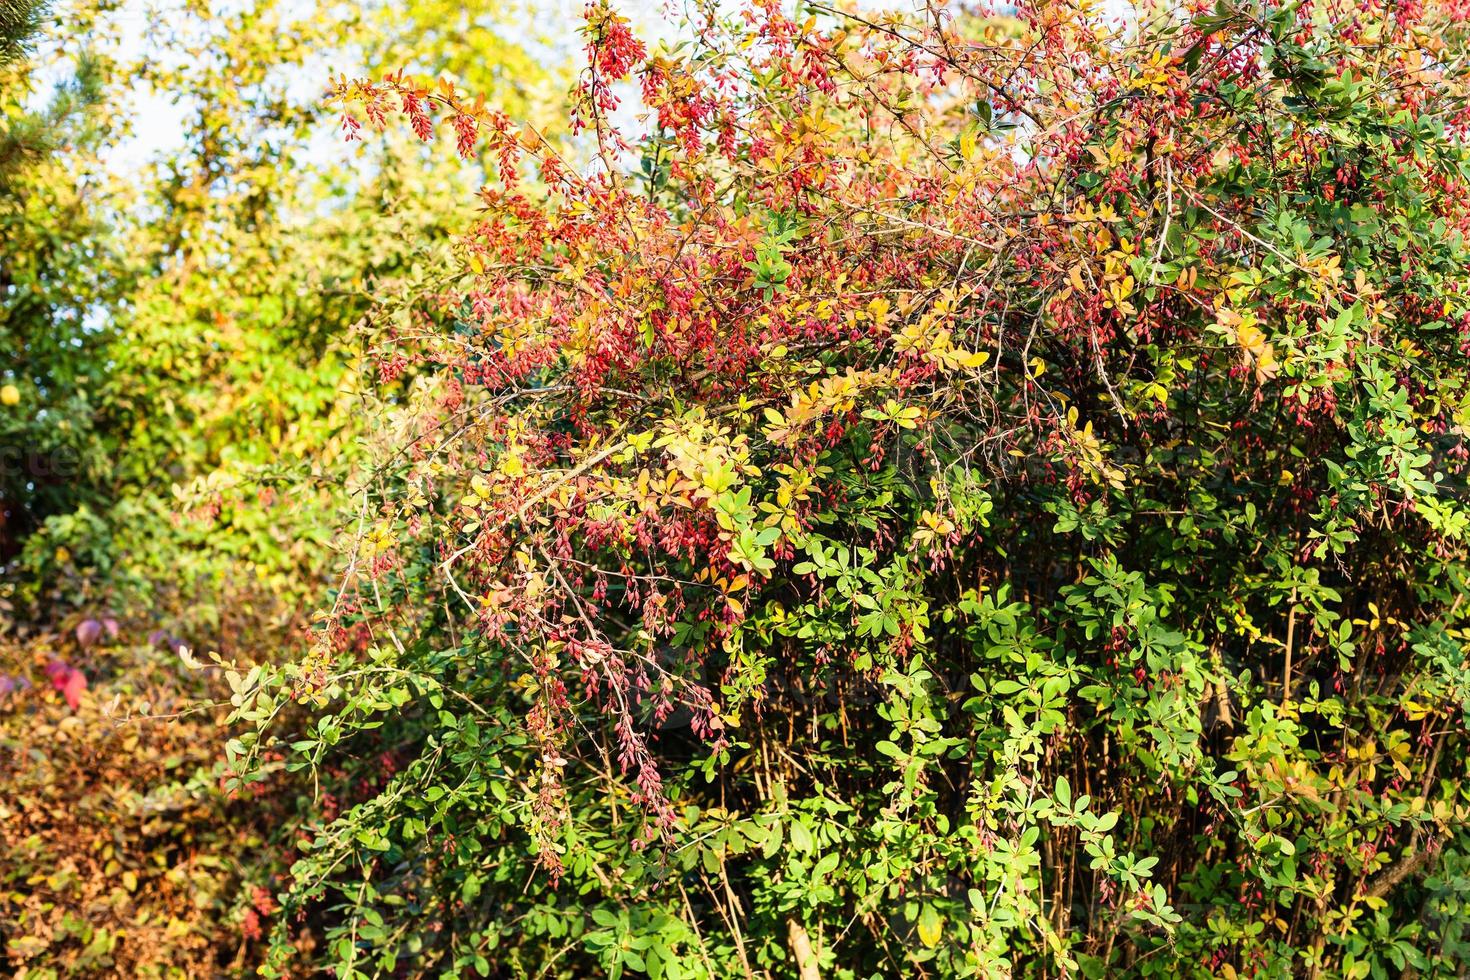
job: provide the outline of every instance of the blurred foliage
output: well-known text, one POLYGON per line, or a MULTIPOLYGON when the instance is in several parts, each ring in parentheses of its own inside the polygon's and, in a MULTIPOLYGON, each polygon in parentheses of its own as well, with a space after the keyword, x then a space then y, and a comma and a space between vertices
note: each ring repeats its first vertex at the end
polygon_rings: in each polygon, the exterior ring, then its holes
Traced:
MULTIPOLYGON (((318 150, 337 124, 317 96, 331 69, 401 53, 423 18, 441 19, 438 8, 392 5, 303 16, 298 8, 266 2, 218 13, 194 5, 179 8, 142 51, 117 49, 115 32, 141 15, 135 7, 71 5, 59 15, 70 43, 15 69, 0 147, 4 178, 0 271, 8 299, 0 316, 0 343, 15 353, 2 379, 15 387, 19 401, 0 410, 6 559, 20 551, 12 599, 35 615, 102 590, 128 603, 164 594, 209 608, 214 593, 256 591, 287 614, 316 589, 331 558, 324 530, 332 525, 336 476, 353 450, 351 398, 358 362, 350 332, 381 282, 408 275, 444 239, 451 200, 475 186, 464 170, 403 140, 377 143, 353 160, 318 150), (171 103, 182 124, 177 139, 134 174, 114 174, 104 163, 130 144, 129 100, 140 98, 158 112, 171 103), (48 105, 35 109, 40 76, 55 90, 48 105)), ((485 85, 504 67, 506 99, 524 112, 544 96, 549 75, 508 45, 505 61, 475 56, 485 85)))
POLYGON ((198 683, 181 683, 171 659, 139 637, 125 636, 82 650, 73 636, 46 634, 0 648, 0 666, 6 681, 0 728, 0 776, 7 788, 0 809, 0 930, 11 975, 34 977, 180 977, 239 973, 254 961, 249 938, 255 922, 274 908, 267 885, 284 864, 279 833, 310 799, 306 786, 288 794, 253 793, 239 799, 221 789, 214 713, 195 708, 200 699, 219 694, 198 683), (69 661, 85 664, 92 692, 72 707, 48 677, 69 661), (38 677, 36 684, 18 685, 17 678, 38 677))
MULTIPOLYGON (((354 328, 390 283, 415 277, 448 240, 446 220, 476 180, 451 154, 402 137, 343 152, 320 96, 335 71, 375 70, 409 53, 426 20, 442 21, 443 5, 385 4, 319 10, 291 3, 146 5, 85 0, 54 5, 29 57, 0 66, 0 394, 0 760, 6 791, 0 814, 0 932, 11 967, 29 976, 198 976, 245 970, 258 956, 256 923, 271 909, 278 847, 322 812, 310 785, 288 781, 263 800, 220 790, 221 744, 211 733, 224 693, 182 671, 190 647, 270 660, 290 648, 338 557, 331 544, 343 477, 369 436, 355 407, 364 366, 354 328), (121 621, 122 634, 95 640, 90 631, 121 621)), ((529 114, 562 85, 527 52, 503 44, 506 59, 458 48, 459 36, 435 36, 438 52, 529 114)), ((471 5, 457 9, 480 25, 465 41, 516 32, 508 11, 471 5)))

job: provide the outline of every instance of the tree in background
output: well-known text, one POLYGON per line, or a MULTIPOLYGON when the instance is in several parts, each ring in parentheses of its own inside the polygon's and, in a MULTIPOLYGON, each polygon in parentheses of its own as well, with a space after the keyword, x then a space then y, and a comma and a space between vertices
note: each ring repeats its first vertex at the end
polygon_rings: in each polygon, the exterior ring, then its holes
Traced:
POLYGON ((596 148, 585 166, 453 84, 344 80, 333 94, 353 138, 395 120, 497 164, 450 261, 419 287, 384 295, 374 318, 380 388, 364 387, 362 409, 379 434, 339 539, 346 566, 308 657, 280 668, 225 668, 236 697, 235 786, 268 792, 286 771, 310 770, 334 800, 280 895, 273 967, 314 959, 340 976, 1371 976, 1452 974, 1466 955, 1466 554, 1467 118, 1460 3, 1145 3, 1125 21, 1078 0, 876 13, 824 5, 691 5, 678 42, 651 49, 609 5, 589 6, 572 128, 596 148), (321 914, 327 942, 310 952, 292 939, 294 915, 321 914))
POLYGON ((97 499, 88 486, 102 470, 101 452, 90 422, 89 390, 106 361, 100 346, 78 349, 75 344, 90 310, 116 297, 119 287, 108 279, 113 257, 105 221, 96 207, 98 173, 94 155, 109 136, 110 124, 100 106, 104 67, 86 54, 70 62, 47 92, 40 91, 39 70, 16 50, 0 69, 0 91, 4 121, 0 133, 0 345, 9 355, 0 390, 0 562, 13 559, 23 539, 53 514, 66 512, 97 499))
MULTIPOLYGON (((443 11, 414 5, 366 6, 349 16, 258 3, 218 15, 186 10, 142 51, 114 47, 135 9, 71 5, 64 11, 69 43, 38 66, 23 66, 4 146, 19 149, 5 245, 16 281, 4 314, 7 345, 20 354, 6 375, 18 398, 0 414, 7 453, 21 458, 6 468, 10 558, 25 541, 13 598, 34 618, 47 619, 79 606, 159 601, 216 627, 219 597, 252 593, 286 617, 317 589, 330 552, 320 528, 333 524, 334 460, 355 441, 344 401, 358 370, 351 329, 369 307, 368 291, 412 271, 448 234, 441 222, 456 194, 474 188, 463 171, 403 140, 374 145, 350 169, 315 150, 336 125, 316 97, 334 67, 382 65, 443 11), (105 164, 128 133, 127 100, 140 91, 179 107, 180 138, 130 179, 105 164), (80 82, 59 87, 56 109, 29 115, 20 109, 38 71, 80 82), (95 109, 78 114, 83 87, 95 109), (180 509, 208 520, 177 521, 180 509), (93 57, 76 59, 90 38, 93 57)), ((503 42, 496 57, 473 58, 476 84, 511 78, 499 96, 521 113, 539 114, 552 76, 520 49, 503 42)), ((454 37, 439 38, 446 65, 470 69, 454 37)), ((495 16, 480 13, 470 39, 485 40, 495 16)))
MULTIPOLYGON (((0 564, 0 780, 7 786, 0 826, 0 935, 13 970, 81 976, 240 972, 260 953, 257 922, 269 910, 283 845, 322 810, 306 784, 266 797, 222 791, 211 702, 228 702, 228 687, 185 671, 190 647, 223 649, 239 657, 279 658, 325 590, 343 474, 372 433, 354 410, 363 363, 354 329, 381 293, 439 266, 458 199, 476 185, 450 148, 427 150, 411 136, 373 144, 344 166, 333 139, 338 120, 319 101, 333 70, 373 70, 410 50, 417 21, 443 12, 411 4, 324 11, 266 1, 222 8, 179 4, 139 48, 118 41, 139 36, 137 5, 66 3, 37 40, 35 57, 0 68, 0 398, 0 564), (116 162, 129 148, 138 98, 176 107, 181 131, 131 174, 116 162)), ((533 117, 552 73, 509 45, 468 58, 448 35, 435 38, 448 64, 475 65, 478 86, 513 78, 497 96, 533 117)), ((475 21, 488 26, 503 14, 481 9, 475 21)))
POLYGON ((4 67, 22 58, 28 51, 30 42, 40 28, 45 4, 39 0, 0 0, 0 67, 4 67))

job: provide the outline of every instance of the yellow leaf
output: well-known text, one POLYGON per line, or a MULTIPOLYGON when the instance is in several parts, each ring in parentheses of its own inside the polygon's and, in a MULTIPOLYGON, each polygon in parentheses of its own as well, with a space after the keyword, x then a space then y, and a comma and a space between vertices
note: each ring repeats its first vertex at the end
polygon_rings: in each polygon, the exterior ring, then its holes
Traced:
POLYGON ((920 915, 917 925, 918 936, 924 945, 931 948, 937 945, 943 934, 943 921, 932 908, 926 907, 920 915))

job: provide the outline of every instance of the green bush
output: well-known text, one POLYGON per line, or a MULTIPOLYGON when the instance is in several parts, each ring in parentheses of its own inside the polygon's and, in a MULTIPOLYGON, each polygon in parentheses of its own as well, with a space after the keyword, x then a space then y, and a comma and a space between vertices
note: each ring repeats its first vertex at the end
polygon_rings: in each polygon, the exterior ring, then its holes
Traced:
POLYGON ((590 7, 572 125, 589 144, 560 151, 447 83, 341 81, 332 95, 352 136, 397 117, 499 165, 450 263, 379 305, 372 344, 381 389, 363 386, 373 462, 349 483, 341 583, 301 661, 227 670, 236 705, 230 764, 247 786, 264 754, 282 751, 343 804, 295 863, 274 934, 273 969, 313 956, 338 975, 689 976, 1452 976, 1466 955, 1466 577, 1467 159, 1463 17, 1458 3, 1232 3, 1151 10, 1121 28, 1080 2, 1021 4, 1004 16, 937 7, 914 16, 848 14, 826 6, 697 8, 678 42, 651 52, 607 6, 590 7), (311 910, 327 933, 315 954, 293 942, 293 917, 311 910), (309 724, 282 721, 292 703, 310 708, 309 724))

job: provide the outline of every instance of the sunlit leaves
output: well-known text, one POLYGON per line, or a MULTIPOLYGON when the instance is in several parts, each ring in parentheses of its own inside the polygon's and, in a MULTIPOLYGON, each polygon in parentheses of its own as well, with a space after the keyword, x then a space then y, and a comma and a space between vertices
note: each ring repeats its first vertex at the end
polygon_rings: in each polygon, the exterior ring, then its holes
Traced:
MULTIPOLYGON (((495 851, 501 899, 532 917, 569 881, 595 911, 565 946, 584 968, 746 975, 813 942, 857 974, 1049 975, 1350 969, 1410 921, 1413 901, 1395 898, 1387 926, 1359 925, 1405 877, 1371 892, 1407 838, 1461 852, 1451 797, 1414 808, 1440 758, 1462 758, 1460 671, 1447 663, 1466 614, 1435 581, 1464 571, 1464 352, 1456 303, 1466 288, 1464 148, 1458 136, 1459 38, 1442 9, 1264 7, 1110 23, 1089 3, 1021 5, 1014 16, 815 13, 800 22, 769 6, 707 23, 656 51, 608 5, 588 9, 574 118, 596 160, 578 168, 460 86, 399 75, 337 83, 332 96, 365 124, 460 136, 501 163, 444 278, 420 292, 427 310, 394 317, 380 370, 416 381, 368 486, 383 506, 344 529, 374 577, 352 570, 320 634, 385 633, 404 669, 444 678, 401 723, 445 802, 479 771, 437 749, 470 715, 496 715, 515 792, 469 804, 449 835, 495 851), (1440 647, 1404 632, 1406 623, 1452 640, 1440 647), (621 112, 636 89, 648 114, 621 112)), ((356 900, 326 857, 392 858, 394 886, 412 893, 420 873, 450 895, 490 858, 428 855, 394 818, 414 807, 386 788, 367 800, 314 864, 351 907, 356 900)), ((324 681, 314 695, 369 704, 376 680, 324 681)), ((484 915, 447 911, 453 941, 478 934, 484 915)), ((540 950, 563 935, 541 923, 515 948, 540 950)))

